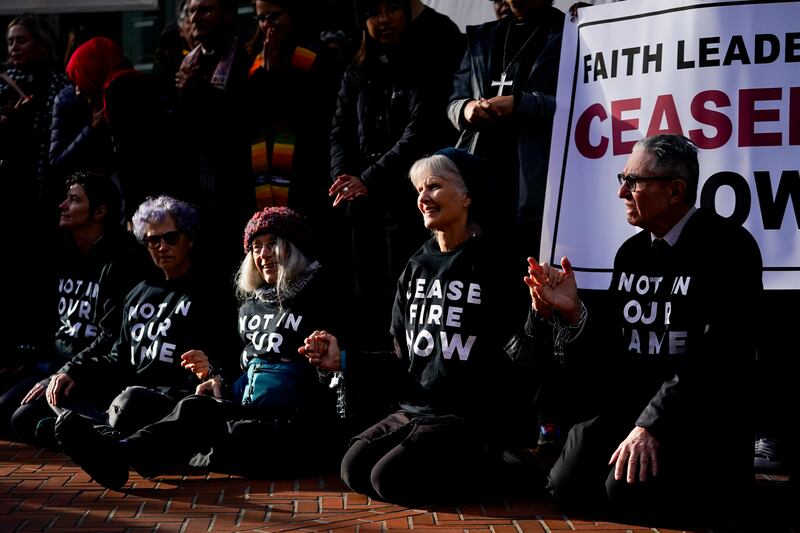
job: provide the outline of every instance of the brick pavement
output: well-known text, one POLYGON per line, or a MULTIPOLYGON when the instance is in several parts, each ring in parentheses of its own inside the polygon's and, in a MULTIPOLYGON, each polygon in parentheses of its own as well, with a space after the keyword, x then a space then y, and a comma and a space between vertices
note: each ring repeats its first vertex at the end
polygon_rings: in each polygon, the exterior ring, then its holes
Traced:
MULTIPOLYGON (((520 533, 575 531, 606 532, 666 532, 675 530, 645 525, 634 525, 565 516, 552 501, 544 497, 522 497, 432 509, 413 509, 371 500, 365 496, 349 492, 335 474, 295 480, 251 480, 216 474, 204 476, 163 477, 150 481, 133 474, 125 492, 109 491, 99 486, 63 455, 22 444, 0 441, 0 532, 145 532, 319 532, 390 533, 520 533)), ((799 502, 791 500, 784 478, 761 477, 750 509, 732 509, 724 527, 700 527, 690 531, 781 532, 800 532, 797 509, 799 502)))

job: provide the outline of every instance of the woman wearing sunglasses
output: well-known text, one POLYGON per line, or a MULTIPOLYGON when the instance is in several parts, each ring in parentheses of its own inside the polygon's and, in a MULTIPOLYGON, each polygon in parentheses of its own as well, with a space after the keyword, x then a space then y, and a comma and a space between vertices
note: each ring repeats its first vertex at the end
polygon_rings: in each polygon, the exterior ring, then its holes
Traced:
MULTIPOLYGON (((191 467, 257 476, 318 468, 336 447, 329 445, 338 435, 334 394, 320 382, 317 371, 297 351, 315 328, 336 327, 337 300, 325 280, 319 263, 306 256, 307 230, 305 220, 289 208, 273 207, 257 212, 247 224, 244 234, 244 254, 237 280, 237 291, 242 299, 238 323, 244 349, 241 354, 241 366, 247 371, 231 401, 222 400, 221 377, 213 376, 197 388, 198 395, 185 398, 168 415, 124 439, 104 426, 93 426, 84 419, 70 414, 60 417, 56 425, 56 435, 68 455, 99 483, 117 490, 127 482, 129 467, 148 477, 170 472, 185 472, 191 467)), ((157 228, 160 233, 174 228, 157 228)))
MULTIPOLYGON (((46 393, 47 400, 57 414, 75 410, 93 423, 106 423, 122 435, 128 435, 169 413, 180 399, 195 392, 197 386, 222 368, 221 359, 235 340, 233 326, 235 322, 233 302, 227 296, 224 284, 215 284, 195 262, 192 252, 198 228, 198 212, 191 204, 166 196, 145 200, 133 216, 133 233, 146 247, 157 270, 129 292, 122 308, 122 323, 117 341, 107 355, 88 358, 75 357, 51 380, 46 393), (82 390, 101 387, 116 391, 105 414, 76 404, 82 390)), ((236 359, 230 358, 233 367, 236 359)))

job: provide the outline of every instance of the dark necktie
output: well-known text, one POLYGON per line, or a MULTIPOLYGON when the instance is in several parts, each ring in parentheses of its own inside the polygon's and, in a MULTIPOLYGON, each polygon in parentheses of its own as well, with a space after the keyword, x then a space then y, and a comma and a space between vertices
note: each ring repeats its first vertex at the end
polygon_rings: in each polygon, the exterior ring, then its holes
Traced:
POLYGON ((652 243, 652 250, 655 257, 659 259, 663 259, 668 256, 671 247, 669 243, 663 239, 655 239, 652 243))

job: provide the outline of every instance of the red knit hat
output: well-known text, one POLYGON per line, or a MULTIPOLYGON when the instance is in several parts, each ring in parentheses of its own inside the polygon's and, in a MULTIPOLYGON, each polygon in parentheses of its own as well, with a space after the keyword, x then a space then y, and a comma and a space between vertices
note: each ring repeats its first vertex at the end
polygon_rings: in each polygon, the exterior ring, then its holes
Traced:
POLYGON ((113 41, 104 37, 95 37, 77 48, 70 59, 66 69, 67 74, 71 81, 83 91, 87 91, 95 97, 99 97, 108 78, 113 72, 127 66, 126 60, 119 46, 113 41))
POLYGON ((249 251, 253 240, 256 236, 267 233, 286 239, 302 249, 306 239, 308 229, 305 219, 294 211, 285 207, 269 207, 255 213, 247 224, 244 232, 243 245, 245 254, 249 251))

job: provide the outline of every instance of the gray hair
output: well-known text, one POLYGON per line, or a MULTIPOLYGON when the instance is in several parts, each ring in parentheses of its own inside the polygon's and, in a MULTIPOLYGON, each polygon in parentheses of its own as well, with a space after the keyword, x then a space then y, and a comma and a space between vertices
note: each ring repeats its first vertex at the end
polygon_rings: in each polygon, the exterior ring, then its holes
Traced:
POLYGON ((199 214, 196 207, 188 203, 165 195, 157 197, 150 197, 142 203, 134 214, 132 220, 133 232, 137 239, 142 240, 144 239, 148 224, 162 222, 170 215, 174 220, 177 228, 194 241, 199 225, 199 214))
MULTIPOLYGON (((281 294, 287 290, 290 283, 298 276, 306 270, 310 262, 295 244, 284 238, 275 236, 276 245, 273 251, 277 266, 277 281, 275 285, 276 291, 280 301, 281 294)), ((243 260, 236 275, 236 296, 241 299, 246 299, 252 296, 259 288, 263 287, 266 283, 255 264, 252 250, 249 250, 243 260)))
POLYGON ((417 160, 412 166, 409 172, 409 177, 413 185, 417 187, 422 180, 428 176, 436 176, 451 181, 455 185, 457 190, 465 194, 469 193, 467 186, 456 165, 446 156, 439 154, 434 155, 417 160))
POLYGON ((649 170, 655 173, 667 176, 671 174, 677 179, 683 180, 687 184, 684 199, 687 204, 693 207, 696 201, 699 178, 698 150, 694 143, 684 136, 671 134, 660 134, 638 141, 634 146, 634 150, 642 150, 654 156, 655 164, 649 170))

